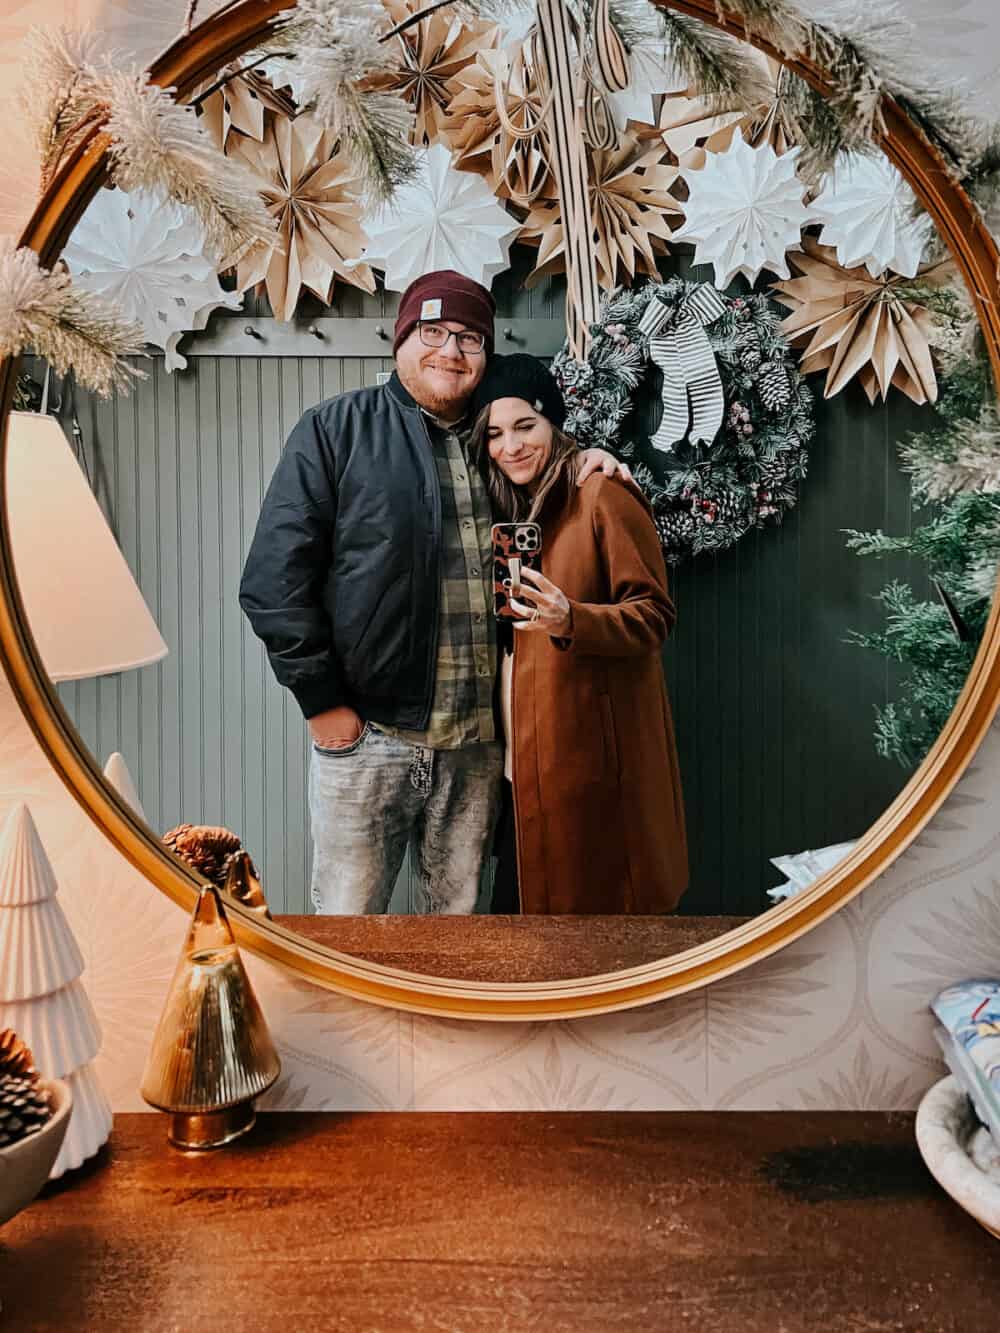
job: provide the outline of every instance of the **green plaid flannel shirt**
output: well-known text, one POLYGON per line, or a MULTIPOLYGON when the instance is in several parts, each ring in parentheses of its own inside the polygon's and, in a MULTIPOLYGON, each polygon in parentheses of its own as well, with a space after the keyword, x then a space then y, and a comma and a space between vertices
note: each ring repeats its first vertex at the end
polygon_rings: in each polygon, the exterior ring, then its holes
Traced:
POLYGON ((493 706, 493 689, 497 657, 496 634, 492 606, 492 578, 491 507, 487 488, 477 469, 468 463, 464 442, 454 429, 442 427, 425 414, 440 483, 442 517, 441 548, 441 590, 434 694, 428 728, 422 733, 387 727, 379 728, 410 742, 435 749, 451 749, 496 739, 493 706))

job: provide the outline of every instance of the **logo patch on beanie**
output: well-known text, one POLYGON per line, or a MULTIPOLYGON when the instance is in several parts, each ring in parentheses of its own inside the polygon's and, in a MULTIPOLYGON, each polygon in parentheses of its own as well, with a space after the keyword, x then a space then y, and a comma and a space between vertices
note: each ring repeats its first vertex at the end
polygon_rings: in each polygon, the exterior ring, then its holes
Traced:
POLYGON ((432 299, 424 300, 421 307, 420 320, 426 320, 437 319, 441 317, 442 306, 442 302, 440 298, 432 299))

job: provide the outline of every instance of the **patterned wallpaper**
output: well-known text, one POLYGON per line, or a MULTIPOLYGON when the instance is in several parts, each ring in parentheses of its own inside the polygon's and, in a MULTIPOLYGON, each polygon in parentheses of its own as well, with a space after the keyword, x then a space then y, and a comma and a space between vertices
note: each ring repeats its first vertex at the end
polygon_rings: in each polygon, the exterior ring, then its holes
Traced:
MULTIPOLYGON (((698 992, 622 1014, 552 1023, 469 1023, 397 1013, 326 993, 252 958, 246 961, 282 1055, 283 1073, 266 1104, 287 1109, 900 1109, 912 1107, 941 1070, 926 1008, 930 995, 949 982, 978 974, 995 975, 1000 961, 1000 726, 994 725, 953 796, 914 846, 872 887, 832 919, 768 961, 698 992)), ((137 1083, 187 924, 183 914, 149 887, 107 843, 69 797, 39 751, 5 684, 0 681, 0 819, 17 801, 28 801, 59 881, 60 899, 87 960, 83 980, 103 1027, 104 1045, 96 1067, 115 1110, 142 1110, 137 1083)), ((8 0, 0 20, 0 107, 14 117, 19 44, 28 27, 40 23, 94 24, 105 47, 137 52, 147 60, 179 29, 184 0, 8 0)), ((991 75, 1000 20, 990 0, 907 0, 903 7, 921 19, 921 44, 952 77, 975 85, 991 75)), ((29 144, 9 134, 0 146, 0 232, 16 232, 30 211, 36 181, 29 144)))

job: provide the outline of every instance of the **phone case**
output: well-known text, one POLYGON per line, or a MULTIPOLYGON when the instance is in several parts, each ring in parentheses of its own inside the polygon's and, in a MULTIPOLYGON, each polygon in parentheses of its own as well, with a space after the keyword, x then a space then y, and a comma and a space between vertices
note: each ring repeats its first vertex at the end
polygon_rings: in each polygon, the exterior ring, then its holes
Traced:
POLYGON ((540 569, 541 555, 541 529, 536 522, 508 522, 494 524, 491 529, 493 557, 494 611, 498 619, 516 620, 521 618, 510 608, 509 595, 513 574, 518 573, 518 565, 511 562, 520 562, 520 568, 540 569))

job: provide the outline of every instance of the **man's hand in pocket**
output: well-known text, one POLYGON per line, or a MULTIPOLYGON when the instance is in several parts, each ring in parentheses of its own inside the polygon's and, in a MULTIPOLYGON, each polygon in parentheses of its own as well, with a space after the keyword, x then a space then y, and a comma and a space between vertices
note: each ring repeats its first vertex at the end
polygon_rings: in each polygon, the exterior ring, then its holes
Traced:
POLYGON ((314 743, 324 749, 344 748, 355 743, 361 735, 364 725, 359 715, 349 707, 344 706, 328 710, 309 719, 309 727, 314 743))

